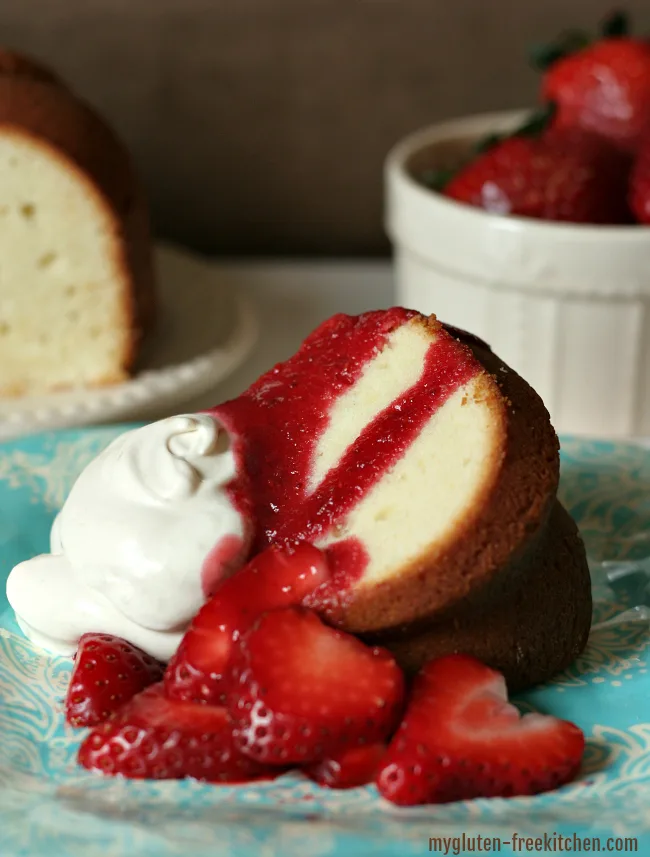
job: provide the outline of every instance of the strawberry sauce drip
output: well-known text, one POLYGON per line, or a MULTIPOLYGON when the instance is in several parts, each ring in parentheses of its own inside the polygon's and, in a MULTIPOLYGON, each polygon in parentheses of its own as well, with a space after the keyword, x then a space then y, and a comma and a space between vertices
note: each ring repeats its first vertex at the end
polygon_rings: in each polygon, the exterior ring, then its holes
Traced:
MULTIPOLYGON (((427 351, 420 379, 366 425, 357 439, 311 493, 307 490, 316 443, 327 426, 331 405, 357 381, 366 366, 381 350, 390 334, 418 313, 398 308, 357 316, 336 315, 316 329, 293 357, 266 373, 241 396, 210 411, 231 432, 242 475, 230 486, 234 500, 242 510, 249 511, 254 521, 254 554, 272 543, 294 544, 303 540, 315 541, 329 533, 394 465, 401 458, 427 422, 457 389, 469 381, 481 368, 469 350, 442 330, 427 351)), ((364 547, 356 539, 345 539, 327 549, 337 587, 344 588, 360 576, 368 560, 364 547)))
POLYGON ((201 574, 202 589, 206 598, 211 597, 221 582, 231 575, 239 566, 245 554, 243 540, 234 535, 226 535, 214 546, 204 561, 201 574))

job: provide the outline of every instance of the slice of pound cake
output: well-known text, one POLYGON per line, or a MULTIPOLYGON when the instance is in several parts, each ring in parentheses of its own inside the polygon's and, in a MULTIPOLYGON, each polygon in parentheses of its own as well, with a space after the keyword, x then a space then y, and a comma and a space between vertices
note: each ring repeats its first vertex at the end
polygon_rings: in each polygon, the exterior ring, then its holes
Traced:
POLYGON ((511 687, 519 688, 545 680, 570 663, 585 646, 591 619, 591 589, 584 547, 575 525, 556 499, 559 473, 558 441, 541 400, 522 378, 502 363, 483 342, 414 312, 397 308, 353 317, 338 314, 313 332, 294 356, 265 374, 240 397, 211 411, 232 434, 240 475, 231 486, 232 496, 254 523, 254 553, 271 544, 295 544, 306 540, 326 550, 333 569, 333 584, 315 606, 338 626, 393 649, 406 669, 415 670, 431 656, 457 651, 472 654, 505 673, 511 687))
POLYGON ((0 395, 22 395, 69 387, 116 383, 127 377, 135 361, 142 335, 152 323, 154 312, 154 273, 147 211, 127 152, 110 128, 45 67, 21 55, 0 50, 0 334, 0 395))

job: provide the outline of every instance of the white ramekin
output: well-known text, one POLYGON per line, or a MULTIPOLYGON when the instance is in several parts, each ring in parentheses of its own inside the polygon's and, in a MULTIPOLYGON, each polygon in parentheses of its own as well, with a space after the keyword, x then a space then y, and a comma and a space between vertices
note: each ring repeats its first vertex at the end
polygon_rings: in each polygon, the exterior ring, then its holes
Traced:
POLYGON ((442 320, 471 331, 487 341, 500 356, 528 380, 544 399, 558 432, 601 436, 650 436, 650 226, 582 226, 495 215, 450 200, 419 183, 414 177, 421 168, 450 165, 470 142, 487 133, 517 126, 522 112, 480 115, 439 124, 406 138, 391 151, 386 162, 386 228, 393 243, 398 301, 402 305, 436 315, 442 320))

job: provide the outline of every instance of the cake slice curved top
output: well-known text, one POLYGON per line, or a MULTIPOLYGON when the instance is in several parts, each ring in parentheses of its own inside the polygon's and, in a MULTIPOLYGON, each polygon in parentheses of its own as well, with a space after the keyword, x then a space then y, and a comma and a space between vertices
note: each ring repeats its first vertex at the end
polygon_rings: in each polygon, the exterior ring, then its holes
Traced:
POLYGON ((541 400, 521 378, 503 366, 483 343, 412 311, 397 308, 354 316, 336 315, 316 329, 293 357, 266 373, 241 396, 211 411, 231 432, 243 475, 230 489, 255 522, 254 551, 273 543, 293 544, 305 539, 326 549, 334 571, 332 588, 319 606, 337 623, 355 632, 383 630, 443 615, 478 589, 497 581, 507 587, 507 576, 517 573, 515 559, 545 524, 555 497, 559 472, 558 442, 541 400))

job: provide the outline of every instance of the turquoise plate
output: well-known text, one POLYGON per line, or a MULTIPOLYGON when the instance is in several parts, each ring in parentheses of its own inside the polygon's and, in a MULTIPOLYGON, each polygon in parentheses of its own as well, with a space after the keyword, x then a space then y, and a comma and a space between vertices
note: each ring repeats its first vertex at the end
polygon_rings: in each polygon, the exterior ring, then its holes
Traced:
MULTIPOLYGON (((523 708, 538 708, 576 721, 586 733, 589 745, 579 781, 553 793, 530 799, 486 800, 401 811, 380 800, 372 787, 337 793, 320 789, 295 774, 270 783, 231 787, 209 787, 190 782, 135 783, 91 775, 74 765, 78 734, 65 726, 61 709, 71 662, 46 657, 27 642, 18 631, 4 596, 0 594, 0 856, 82 857, 243 855, 403 857, 439 851, 450 854, 477 853, 480 835, 504 853, 559 852, 559 836, 597 838, 601 851, 624 850, 626 837, 636 839, 638 854, 650 854, 650 677, 648 673, 650 588, 650 497, 650 453, 635 445, 569 440, 563 446, 563 498, 582 527, 593 564, 596 624, 586 652, 565 674, 519 699, 523 708), (531 837, 531 851, 512 845, 514 836, 531 837)), ((76 474, 124 426, 60 432, 27 438, 0 446, 0 573, 3 581, 14 563, 47 549, 49 527, 76 474)))

